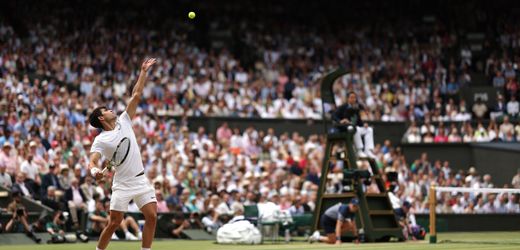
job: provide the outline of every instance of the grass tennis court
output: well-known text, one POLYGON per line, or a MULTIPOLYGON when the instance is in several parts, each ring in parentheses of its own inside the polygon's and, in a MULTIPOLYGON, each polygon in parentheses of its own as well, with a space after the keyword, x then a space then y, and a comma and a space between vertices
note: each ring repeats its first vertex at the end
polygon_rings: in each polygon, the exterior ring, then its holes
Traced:
MULTIPOLYGON (((152 249, 157 250, 168 250, 172 249, 187 250, 222 250, 224 249, 237 250, 249 249, 254 250, 272 250, 295 249, 325 249, 330 250, 355 248, 356 249, 371 249, 384 250, 397 249, 401 250, 410 249, 470 249, 474 250, 479 249, 520 249, 520 231, 516 232, 489 232, 467 233, 444 233, 438 235, 439 244, 429 244, 427 240, 418 242, 392 243, 371 243, 356 245, 349 243, 345 243, 340 246, 336 246, 321 244, 309 244, 305 242, 297 242, 274 244, 267 243, 263 245, 250 246, 238 245, 218 245, 211 241, 168 240, 157 240, 154 244, 152 249)), ((48 245, 46 244, 36 246, 34 245, 0 246, 0 250, 7 249, 11 250, 28 249, 49 250, 90 250, 95 249, 95 242, 91 242, 87 244, 80 243, 76 244, 48 245)), ((136 249, 140 249, 140 242, 112 242, 108 249, 122 249, 127 250, 136 249)))

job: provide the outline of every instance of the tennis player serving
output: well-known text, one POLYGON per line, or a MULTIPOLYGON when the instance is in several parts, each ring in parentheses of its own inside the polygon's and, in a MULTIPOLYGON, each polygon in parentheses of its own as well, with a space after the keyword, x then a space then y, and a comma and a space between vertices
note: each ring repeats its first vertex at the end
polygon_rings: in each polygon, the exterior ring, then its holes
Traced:
POLYGON ((155 233, 157 214, 157 201, 155 195, 155 190, 144 175, 144 169, 138 144, 132 126, 131 120, 135 116, 137 107, 141 97, 148 72, 152 65, 156 63, 156 59, 152 58, 144 61, 136 84, 133 89, 127 108, 119 117, 114 112, 105 107, 96 107, 89 116, 89 121, 92 126, 103 130, 94 140, 91 150, 89 169, 98 182, 103 178, 107 169, 102 170, 98 168, 98 162, 102 156, 109 160, 109 168, 115 169, 115 174, 113 180, 109 222, 101 234, 96 249, 103 250, 107 247, 114 232, 119 227, 128 208, 129 202, 133 200, 144 215, 145 221, 142 238, 142 250, 150 250, 155 233))

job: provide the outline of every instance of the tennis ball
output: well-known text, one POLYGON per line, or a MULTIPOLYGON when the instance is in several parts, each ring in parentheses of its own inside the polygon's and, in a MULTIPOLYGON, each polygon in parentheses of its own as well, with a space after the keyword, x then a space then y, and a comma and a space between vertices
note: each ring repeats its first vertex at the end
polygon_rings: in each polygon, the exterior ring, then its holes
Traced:
POLYGON ((189 11, 188 16, 190 19, 194 19, 196 15, 195 12, 190 12, 189 11))

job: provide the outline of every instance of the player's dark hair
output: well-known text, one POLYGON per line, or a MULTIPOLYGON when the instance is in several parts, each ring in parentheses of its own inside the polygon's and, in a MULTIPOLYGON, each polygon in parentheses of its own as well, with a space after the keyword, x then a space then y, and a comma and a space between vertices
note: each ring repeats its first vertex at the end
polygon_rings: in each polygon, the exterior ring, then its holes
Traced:
POLYGON ((357 95, 354 91, 350 91, 347 93, 347 97, 351 97, 349 96, 353 94, 355 95, 357 96, 357 95))
POLYGON ((89 116, 89 121, 90 125, 96 128, 103 129, 101 121, 99 119, 100 116, 102 116, 102 110, 107 108, 104 106, 99 107, 95 108, 89 116))

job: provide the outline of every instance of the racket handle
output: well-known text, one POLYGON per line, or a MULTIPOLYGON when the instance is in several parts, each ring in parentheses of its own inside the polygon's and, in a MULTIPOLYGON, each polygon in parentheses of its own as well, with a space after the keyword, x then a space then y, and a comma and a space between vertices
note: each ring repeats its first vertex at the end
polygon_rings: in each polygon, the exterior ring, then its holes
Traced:
POLYGON ((106 174, 107 171, 108 173, 109 169, 110 168, 106 167, 102 170, 101 174, 102 172, 103 175, 106 174))

